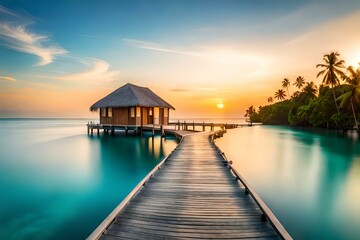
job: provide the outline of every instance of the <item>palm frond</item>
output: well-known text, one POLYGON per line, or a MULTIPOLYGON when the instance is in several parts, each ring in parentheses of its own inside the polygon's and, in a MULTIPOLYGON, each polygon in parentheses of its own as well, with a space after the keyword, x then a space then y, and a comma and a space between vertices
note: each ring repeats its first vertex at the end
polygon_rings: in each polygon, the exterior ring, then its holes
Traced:
POLYGON ((352 91, 349 91, 345 93, 340 96, 335 100, 340 101, 341 101, 339 107, 341 108, 345 108, 349 103, 352 97, 352 91))

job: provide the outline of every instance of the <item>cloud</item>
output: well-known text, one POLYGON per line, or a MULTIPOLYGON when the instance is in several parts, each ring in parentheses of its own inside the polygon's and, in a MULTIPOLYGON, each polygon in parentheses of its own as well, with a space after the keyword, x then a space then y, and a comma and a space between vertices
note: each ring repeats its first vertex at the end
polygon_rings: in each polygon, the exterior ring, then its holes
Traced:
POLYGON ((82 37, 91 38, 98 38, 100 37, 95 35, 83 34, 79 33, 78 35, 82 37))
POLYGON ((110 81, 114 80, 118 77, 119 73, 118 71, 114 70, 110 70, 110 64, 105 61, 97 59, 92 58, 90 59, 81 60, 81 62, 87 65, 91 65, 91 68, 86 71, 56 77, 56 79, 65 80, 80 81, 84 82, 99 81, 110 81))
POLYGON ((194 51, 185 51, 172 48, 167 48, 157 43, 146 41, 131 39, 123 39, 123 40, 127 45, 143 49, 146 49, 156 51, 171 53, 176 54, 192 56, 201 56, 201 53, 194 51))
POLYGON ((8 76, 0 76, 0 80, 11 81, 9 82, 14 82, 17 80, 15 78, 8 76))
POLYGON ((1 13, 11 16, 15 17, 19 17, 20 16, 15 13, 4 7, 0 5, 0 13, 1 13))
POLYGON ((131 39, 123 39, 123 41, 130 46, 143 49, 162 52, 168 53, 172 53, 182 55, 193 56, 205 60, 226 65, 241 65, 258 64, 263 61, 266 57, 262 55, 261 57, 257 56, 248 50, 243 46, 205 46, 207 45, 197 46, 196 50, 187 51, 181 50, 174 47, 165 47, 158 43, 146 41, 131 39))
POLYGON ((191 90, 189 89, 175 88, 177 89, 170 89, 170 91, 177 92, 187 92, 191 90))
POLYGON ((284 46, 297 44, 305 40, 310 36, 306 35, 300 35, 302 36, 298 36, 293 39, 290 40, 285 42, 284 45, 284 46))
POLYGON ((180 88, 170 89, 170 91, 177 92, 185 92, 200 91, 216 91, 217 89, 218 88, 214 88, 210 87, 212 88, 180 88))
POLYGON ((202 28, 197 28, 192 31, 196 32, 207 32, 217 30, 217 28, 215 27, 200 27, 202 28))
MULTIPOLYGON (((6 22, 2 21, 4 22, 0 22, 0 45, 13 50, 30 54, 37 56, 41 59, 37 65, 37 66, 41 66, 49 64, 53 62, 57 55, 63 55, 69 53, 64 49, 54 44, 48 44, 52 41, 49 36, 37 34, 32 32, 28 29, 29 22, 27 23, 18 23, 18 21, 12 21, 6 22)), ((0 6, 0 12, 5 13, 9 15, 19 17, 19 16, 9 10, 5 8, 0 6)))

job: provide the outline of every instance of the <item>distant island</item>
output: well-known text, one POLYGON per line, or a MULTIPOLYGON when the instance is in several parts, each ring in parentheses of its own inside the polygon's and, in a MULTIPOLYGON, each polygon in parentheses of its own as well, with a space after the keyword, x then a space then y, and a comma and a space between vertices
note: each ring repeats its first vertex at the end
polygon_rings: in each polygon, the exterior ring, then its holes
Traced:
POLYGON ((323 56, 324 63, 315 65, 321 70, 317 75, 317 77, 323 76, 322 84, 318 86, 312 81, 308 82, 301 76, 297 77, 293 83, 286 77, 282 82, 281 89, 276 90, 274 97, 267 98, 269 105, 264 106, 260 106, 258 110, 253 106, 251 106, 246 110, 245 117, 249 118, 251 122, 260 122, 264 124, 289 125, 296 126, 308 126, 346 130, 351 129, 355 129, 359 131, 358 124, 359 115, 360 83, 360 64, 356 70, 353 66, 345 67, 345 61, 340 59, 340 54, 337 52, 332 52, 323 56), (297 87, 297 91, 290 93, 288 88, 291 84, 297 87), (273 103, 275 97, 279 102, 273 103))

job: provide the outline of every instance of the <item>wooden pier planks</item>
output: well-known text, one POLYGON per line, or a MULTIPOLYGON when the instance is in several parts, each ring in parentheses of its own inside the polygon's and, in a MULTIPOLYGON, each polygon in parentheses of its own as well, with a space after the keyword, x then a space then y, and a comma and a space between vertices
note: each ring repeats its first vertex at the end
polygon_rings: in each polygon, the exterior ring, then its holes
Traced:
POLYGON ((261 220, 262 213, 250 196, 244 194, 245 190, 224 165, 222 157, 208 139, 208 134, 193 134, 185 137, 179 147, 168 159, 166 163, 129 203, 126 207, 116 218, 99 239, 233 239, 252 238, 275 239, 280 238, 270 224, 261 220))

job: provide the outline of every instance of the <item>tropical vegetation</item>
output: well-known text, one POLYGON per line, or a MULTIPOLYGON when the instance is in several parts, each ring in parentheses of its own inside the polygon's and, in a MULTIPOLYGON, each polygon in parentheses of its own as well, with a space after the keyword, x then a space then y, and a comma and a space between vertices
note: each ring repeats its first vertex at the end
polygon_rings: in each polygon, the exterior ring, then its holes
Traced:
POLYGON ((315 68, 321 68, 316 77, 322 77, 322 83, 318 86, 312 81, 306 81, 304 77, 300 76, 295 79, 293 83, 288 78, 284 78, 281 83, 281 88, 277 90, 273 96, 268 97, 268 105, 262 106, 257 110, 252 106, 247 110, 245 116, 250 118, 250 122, 260 122, 266 124, 277 124, 299 126, 309 126, 329 128, 348 129, 359 129, 360 97, 360 62, 356 69, 352 66, 345 68, 345 61, 341 59, 339 52, 332 52, 323 56, 323 63, 317 64, 315 68), (290 96, 289 88, 291 85, 297 88, 290 96), (279 101, 274 102, 275 98, 279 101))

